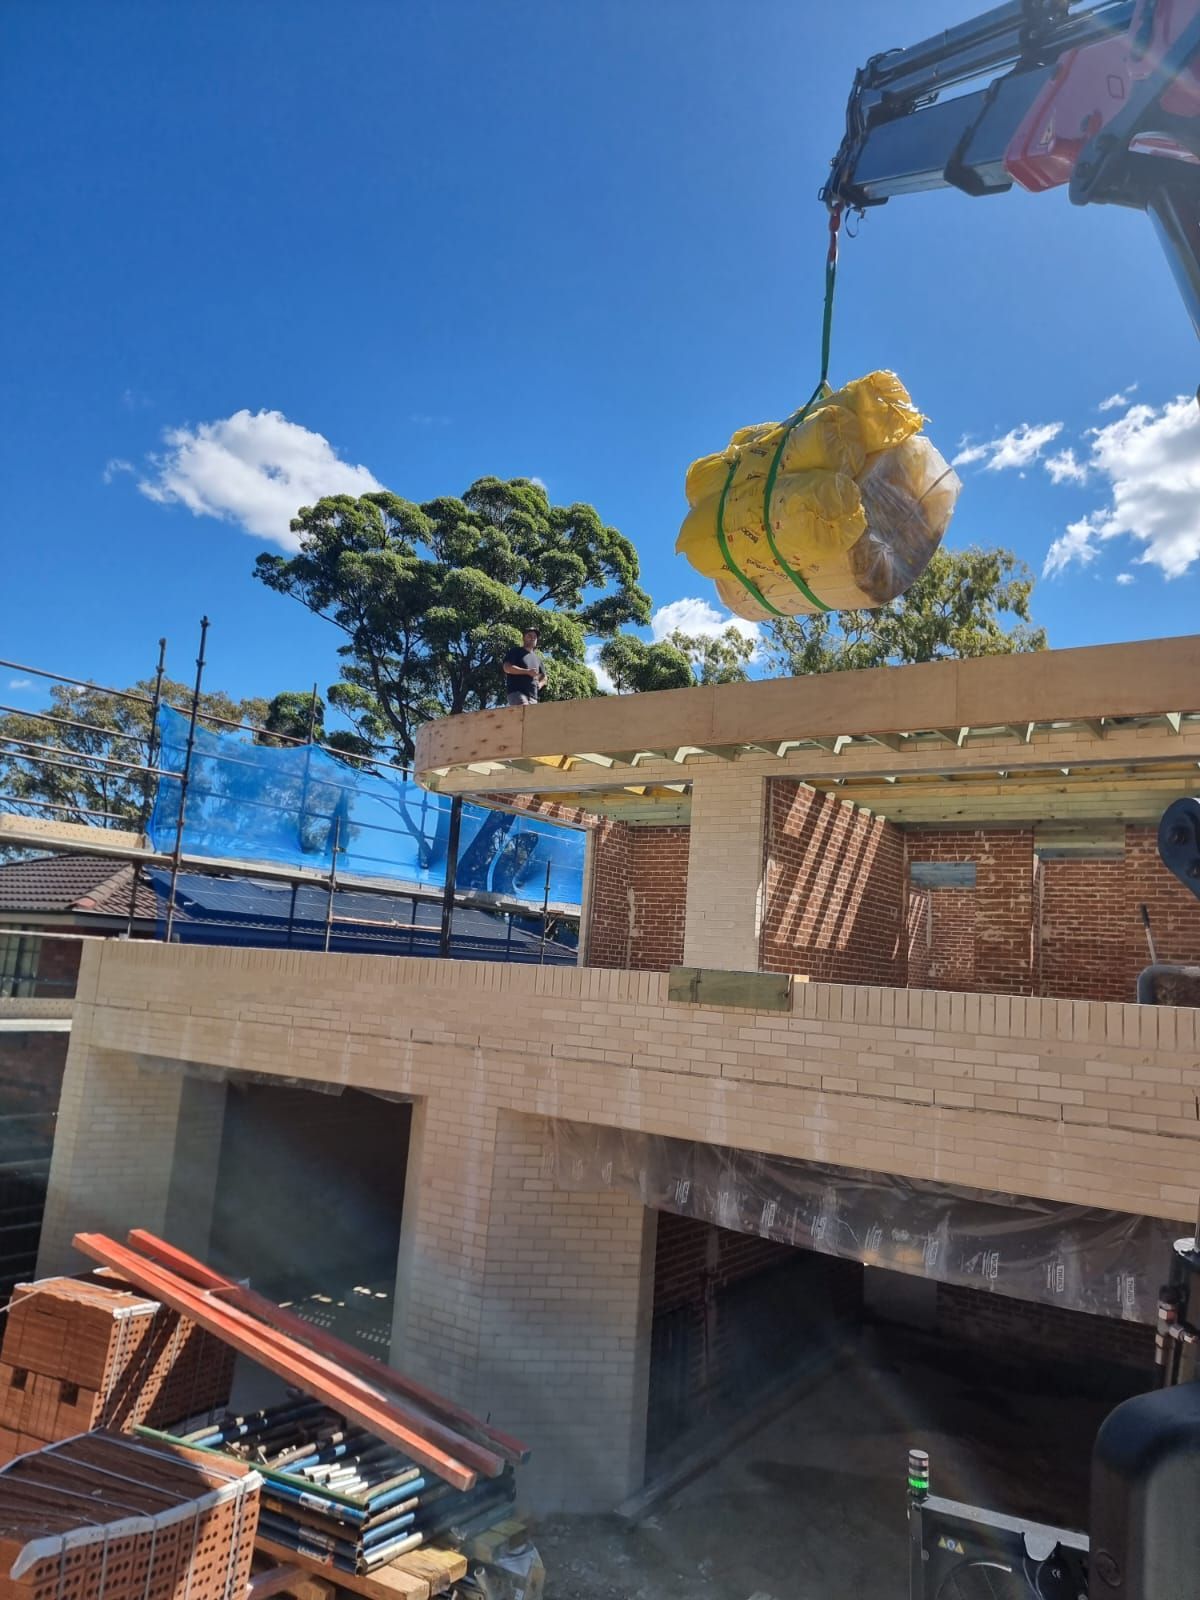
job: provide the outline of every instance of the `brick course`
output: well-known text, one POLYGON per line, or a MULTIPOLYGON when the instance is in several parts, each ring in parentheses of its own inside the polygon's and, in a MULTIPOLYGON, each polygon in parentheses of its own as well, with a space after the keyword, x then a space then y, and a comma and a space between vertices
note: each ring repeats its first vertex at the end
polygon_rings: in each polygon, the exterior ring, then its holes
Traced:
POLYGON ((70 998, 75 992, 83 945, 79 941, 58 938, 42 940, 39 952, 35 995, 50 998, 70 998))
POLYGON ((860 1263, 822 1255, 663 1211, 658 1214, 654 1285, 655 1346, 660 1364, 651 1370, 649 1431, 651 1447, 660 1450, 724 1400, 748 1401, 813 1352, 831 1331, 820 1325, 823 1318, 856 1315, 861 1311, 863 1270, 860 1263))
POLYGON ((963 887, 913 888, 909 885, 906 924, 908 939, 908 987, 972 992, 977 988, 976 965, 976 890, 963 887))

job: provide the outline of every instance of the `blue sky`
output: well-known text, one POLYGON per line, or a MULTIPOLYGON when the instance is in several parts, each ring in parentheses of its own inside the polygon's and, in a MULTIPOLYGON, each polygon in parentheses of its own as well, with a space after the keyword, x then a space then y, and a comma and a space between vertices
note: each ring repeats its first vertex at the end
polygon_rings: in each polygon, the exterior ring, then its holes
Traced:
MULTIPOLYGON (((973 0, 850 0, 833 8, 787 0, 292 0, 162 6, 144 0, 8 0, 0 83, 3 320, 0 324, 0 655, 114 683, 147 674, 164 632, 174 675, 189 676, 199 614, 211 615, 210 683, 254 695, 335 677, 335 633, 249 576, 289 493, 381 483, 414 500, 461 491, 478 475, 538 475, 556 500, 587 499, 635 541, 655 604, 714 598, 673 552, 688 461, 723 444, 734 427, 792 410, 814 382, 825 227, 815 196, 840 137, 852 73, 870 55, 962 20, 973 0)), ((1197 347, 1148 221, 1124 210, 1071 208, 1062 192, 971 201, 949 191, 893 203, 871 214, 844 250, 833 352, 836 379, 888 365, 904 377, 946 454, 971 454, 949 543, 1008 543, 1040 573, 1051 549, 1056 573, 1038 584, 1035 613, 1059 646, 1193 630, 1200 537, 1195 409, 1171 403, 1196 387, 1197 347)), ((0 699, 34 697, 0 672, 0 699)))

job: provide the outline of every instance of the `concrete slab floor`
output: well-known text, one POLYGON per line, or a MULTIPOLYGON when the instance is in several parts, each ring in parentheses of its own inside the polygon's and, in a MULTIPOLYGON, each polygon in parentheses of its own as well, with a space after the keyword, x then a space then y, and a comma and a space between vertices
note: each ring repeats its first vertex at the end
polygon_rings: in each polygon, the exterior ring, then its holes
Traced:
POLYGON ((930 1452, 935 1493, 1069 1527, 1086 1528, 1089 1459, 1096 1429, 1118 1399, 1150 1384, 1152 1375, 1134 1373, 1105 1397, 1086 1394, 1060 1366, 1000 1364, 983 1355, 957 1355, 932 1337, 869 1331, 852 1346, 849 1362, 633 1531, 609 1517, 558 1517, 533 1529, 547 1569, 546 1600, 906 1600, 905 1466, 908 1448, 918 1445, 930 1452))

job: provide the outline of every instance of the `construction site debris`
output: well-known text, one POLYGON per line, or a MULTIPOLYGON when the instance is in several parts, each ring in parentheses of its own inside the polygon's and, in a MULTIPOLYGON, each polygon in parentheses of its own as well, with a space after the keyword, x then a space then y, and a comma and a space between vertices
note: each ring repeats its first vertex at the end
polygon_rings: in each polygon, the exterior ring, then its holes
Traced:
POLYGON ((690 506, 675 547, 699 573, 713 580, 724 604, 737 615, 753 621, 839 609, 881 607, 905 592, 923 572, 947 529, 961 485, 958 476, 920 430, 925 420, 894 373, 879 370, 811 404, 786 421, 738 429, 725 450, 692 463, 684 487, 690 506))
POLYGON ((0 1472, 0 1600, 170 1600, 185 1593, 189 1600, 226 1600, 246 1593, 258 1521, 260 1477, 243 1466, 163 1444, 152 1445, 101 1431, 57 1443, 8 1463, 0 1472))
MULTIPOLYGON (((145 1231, 133 1230, 125 1247, 101 1235, 77 1235, 75 1245, 109 1272, 155 1298, 147 1305, 172 1307, 181 1319, 288 1381, 295 1391, 285 1403, 245 1415, 184 1406, 171 1432, 140 1424, 137 1431, 150 1447, 192 1451, 201 1459, 256 1468, 266 1485, 258 1543, 264 1553, 370 1596, 402 1594, 413 1600, 441 1592, 466 1574, 466 1560, 460 1553, 432 1542, 469 1540, 507 1515, 515 1494, 514 1467, 529 1458, 525 1446, 427 1388, 145 1231)), ((517 1551, 517 1566, 541 1571, 535 1551, 517 1551)), ((120 1297, 122 1290, 105 1284, 103 1296, 120 1297)))
POLYGON ((473 1489, 481 1471, 496 1477, 504 1470, 504 1460, 457 1435, 428 1415, 401 1405, 345 1368, 219 1298, 219 1293, 203 1288, 100 1234, 76 1234, 74 1246, 92 1259, 114 1268, 143 1290, 199 1323, 245 1356, 341 1412, 371 1432, 408 1452, 417 1461, 462 1491, 473 1489))
POLYGON ((144 1422, 156 1426, 228 1404, 236 1356, 226 1345, 175 1311, 115 1283, 58 1278, 15 1287, 0 1348, 0 1461, 99 1426, 124 1431, 144 1422))

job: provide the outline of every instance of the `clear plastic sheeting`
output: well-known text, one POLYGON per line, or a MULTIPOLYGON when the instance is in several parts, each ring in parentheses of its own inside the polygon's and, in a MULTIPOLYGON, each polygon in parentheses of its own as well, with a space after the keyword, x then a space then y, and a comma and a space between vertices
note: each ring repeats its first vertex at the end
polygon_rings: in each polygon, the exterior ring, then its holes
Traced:
POLYGON ((799 1247, 925 1278, 1073 1310, 1144 1323, 1155 1322, 1159 1287, 1166 1278, 1179 1225, 1151 1218, 996 1194, 983 1195, 885 1174, 866 1173, 642 1133, 557 1121, 552 1123, 555 1182, 564 1189, 616 1189, 636 1195, 644 1205, 799 1247))
MULTIPOLYGON (((364 768, 315 746, 261 746, 198 726, 191 763, 182 840, 184 855, 237 862, 268 862, 329 872, 337 839, 339 877, 395 880, 408 886, 440 889, 445 881, 451 799, 432 794, 398 770, 364 768)), ((585 841, 583 832, 539 819, 463 804, 456 881, 458 891, 483 893, 540 907, 547 895, 552 908, 574 910, 581 904, 585 841)), ((169 707, 160 710, 159 781, 148 832, 154 849, 168 853, 174 849, 179 816, 181 781, 187 749, 188 718, 169 707)))

